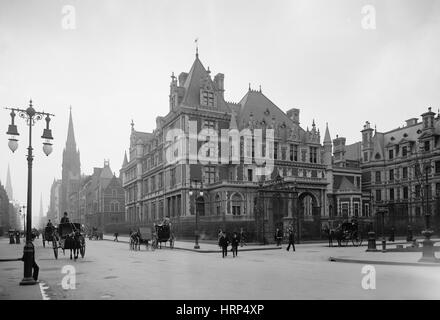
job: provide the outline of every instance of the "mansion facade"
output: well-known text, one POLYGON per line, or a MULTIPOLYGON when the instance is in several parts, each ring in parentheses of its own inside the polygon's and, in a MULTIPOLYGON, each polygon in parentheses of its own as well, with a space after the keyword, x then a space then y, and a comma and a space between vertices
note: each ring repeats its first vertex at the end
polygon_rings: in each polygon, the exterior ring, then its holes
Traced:
POLYGON ((224 95, 225 89, 224 74, 218 73, 212 78, 210 69, 205 69, 197 54, 189 73, 183 72, 177 77, 171 76, 168 115, 156 117, 156 128, 151 132, 136 131, 132 122, 129 151, 125 155, 121 173, 125 197, 125 218, 130 227, 150 226, 168 217, 173 225, 173 230, 177 237, 190 238, 197 230, 202 238, 216 238, 219 228, 228 232, 239 231, 242 227, 251 239, 271 239, 275 229, 293 226, 299 239, 322 237, 322 228, 356 217, 361 220, 372 221, 370 200, 370 193, 363 191, 362 164, 361 157, 363 145, 356 143, 346 146, 346 139, 342 137, 331 138, 328 125, 321 143, 321 134, 314 122, 305 129, 300 125, 300 110, 295 108, 284 112, 259 90, 249 89, 239 102, 226 102, 224 95), (216 141, 207 132, 220 132, 224 130, 240 132, 238 148, 216 141), (190 158, 201 154, 208 157, 216 152, 227 155, 226 161, 203 163, 190 158), (263 175, 259 155, 272 164, 273 169, 263 175), (193 143, 179 136, 173 136, 172 132, 180 132, 191 140, 192 129, 196 130, 197 141, 193 143), (263 143, 254 137, 258 128, 263 131, 263 143), (170 161, 170 156, 177 152, 183 161, 170 161), (267 130, 273 131, 273 139, 268 139, 267 130), (231 158, 237 154, 238 162, 231 158), (256 149, 262 149, 261 155, 256 149))
POLYGON ((425 229, 425 214, 431 214, 431 228, 439 231, 440 223, 439 219, 440 211, 440 114, 436 115, 429 107, 427 112, 423 113, 421 122, 416 118, 407 119, 405 126, 386 132, 380 132, 373 130, 367 121, 362 132, 362 161, 361 165, 363 177, 363 189, 371 194, 373 211, 384 213, 385 224, 392 225, 401 232, 410 224, 417 232, 425 229))

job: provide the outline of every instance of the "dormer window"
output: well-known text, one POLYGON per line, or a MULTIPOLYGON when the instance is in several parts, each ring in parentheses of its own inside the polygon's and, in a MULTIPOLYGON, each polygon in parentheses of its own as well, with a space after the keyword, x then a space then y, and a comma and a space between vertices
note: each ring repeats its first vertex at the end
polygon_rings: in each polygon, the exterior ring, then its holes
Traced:
POLYGON ((407 150, 408 152, 407 147, 408 146, 404 146, 403 148, 402 146, 402 157, 406 157, 407 155, 407 150))
POLYGON ((202 93, 202 97, 201 101, 203 106, 214 107, 214 92, 209 90, 203 90, 202 93))
POLYGON ((430 151, 430 141, 425 141, 424 144, 424 151, 430 151))

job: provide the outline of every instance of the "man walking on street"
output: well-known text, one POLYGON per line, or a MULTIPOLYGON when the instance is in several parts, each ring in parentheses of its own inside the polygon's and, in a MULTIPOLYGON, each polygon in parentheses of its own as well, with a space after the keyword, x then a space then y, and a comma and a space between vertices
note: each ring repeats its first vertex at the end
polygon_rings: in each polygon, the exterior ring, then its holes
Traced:
POLYGON ((224 233, 222 233, 219 240, 219 245, 222 249, 222 256, 224 259, 227 255, 228 241, 224 233))
POLYGON ((277 246, 281 246, 282 238, 282 231, 278 228, 276 228, 275 237, 276 242, 277 246))
POLYGON ((289 238, 288 236, 289 241, 288 246, 286 250, 289 251, 291 244, 294 252, 295 250, 294 237, 294 233, 292 229, 290 230, 289 231, 289 238))
POLYGON ((237 234, 238 233, 234 232, 233 237, 231 241, 233 256, 235 258, 237 256, 238 252, 239 239, 237 234))
POLYGON ((412 229, 410 225, 408 225, 407 232, 407 242, 412 242, 413 240, 413 234, 412 229))
POLYGON ((240 228, 240 246, 243 247, 243 245, 246 245, 245 240, 245 234, 243 228, 240 228))

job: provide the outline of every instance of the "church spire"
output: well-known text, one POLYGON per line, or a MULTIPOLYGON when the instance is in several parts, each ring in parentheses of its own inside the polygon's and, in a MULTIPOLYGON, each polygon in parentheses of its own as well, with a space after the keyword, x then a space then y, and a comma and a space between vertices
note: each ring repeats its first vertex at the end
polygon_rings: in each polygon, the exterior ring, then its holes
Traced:
POLYGON ((71 148, 76 151, 76 143, 74 133, 73 123, 72 116, 72 108, 70 105, 69 122, 68 127, 68 131, 66 143, 66 149, 70 147, 71 148))
POLYGON ((8 163, 7 175, 6 184, 5 189, 6 187, 6 192, 10 201, 14 200, 13 199, 13 191, 11 182, 10 169, 9 165, 8 163))
POLYGON ((324 140, 324 144, 328 143, 331 144, 332 144, 332 143, 329 131, 328 124, 327 122, 326 124, 326 128, 324 140))

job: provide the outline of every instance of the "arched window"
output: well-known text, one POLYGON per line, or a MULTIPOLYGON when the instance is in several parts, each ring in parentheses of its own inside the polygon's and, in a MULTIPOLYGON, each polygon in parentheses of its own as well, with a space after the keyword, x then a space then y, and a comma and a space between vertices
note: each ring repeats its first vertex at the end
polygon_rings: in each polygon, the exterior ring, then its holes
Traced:
POLYGON ((312 216, 313 202, 313 200, 311 196, 310 195, 306 195, 303 200, 304 212, 304 216, 312 216))

